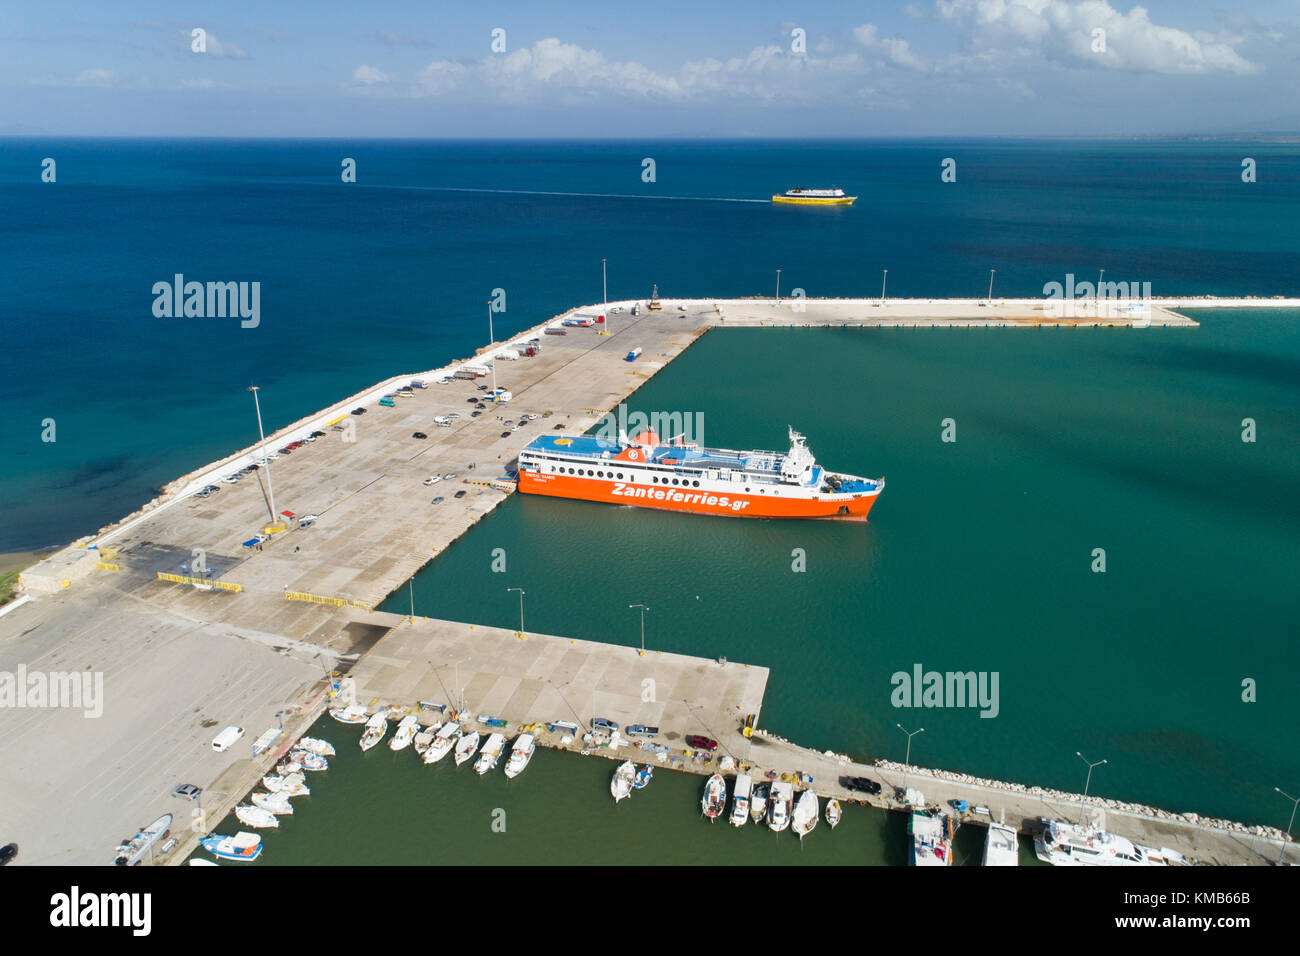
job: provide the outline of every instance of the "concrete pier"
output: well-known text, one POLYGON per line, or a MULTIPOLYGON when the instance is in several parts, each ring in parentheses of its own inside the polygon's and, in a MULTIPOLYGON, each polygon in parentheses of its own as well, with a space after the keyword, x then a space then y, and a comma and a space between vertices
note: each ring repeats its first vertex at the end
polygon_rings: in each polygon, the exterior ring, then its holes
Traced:
MULTIPOLYGON (((0 617, 0 669, 102 673, 103 713, 92 719, 73 709, 31 708, 5 715, 0 727, 0 835, 21 845, 20 863, 107 863, 115 844, 164 811, 177 814, 172 835, 185 836, 194 806, 169 794, 181 782, 204 786, 207 819, 218 820, 325 706, 326 670, 352 668, 362 693, 397 705, 452 696, 447 669, 463 658, 464 697, 470 709, 519 722, 571 719, 583 726, 592 716, 659 725, 669 734, 704 733, 764 768, 815 773, 819 782, 872 768, 838 769, 811 752, 738 737, 745 713, 760 713, 767 668, 663 654, 643 657, 628 648, 509 632, 452 622, 413 621, 369 611, 504 499, 507 493, 486 484, 540 432, 582 433, 711 328, 751 325, 963 325, 1132 324, 1132 318, 1059 320, 1044 316, 1041 300, 805 300, 795 312, 787 300, 663 300, 660 312, 610 313, 607 332, 571 327, 565 336, 543 335, 540 356, 496 363, 497 382, 515 394, 506 410, 490 406, 471 417, 481 380, 434 384, 444 369, 398 376, 305 418, 250 447, 180 478, 140 511, 35 565, 22 576, 33 599, 0 617), (291 522, 258 548, 243 545, 272 522, 264 468, 232 485, 220 477, 317 429, 326 435, 272 462, 276 510, 319 516, 309 528, 291 522), (234 590, 207 590, 160 578, 194 566, 196 557, 234 590), (228 724, 245 728, 245 738, 224 754, 211 751, 210 740, 228 724), (430 384, 384 408, 376 399, 417 377, 430 384), (250 744, 264 731, 283 725, 287 734, 255 759, 250 744), (514 431, 513 425, 525 411, 544 416, 514 431), (447 429, 433 420, 452 411, 462 415, 447 429), (207 483, 221 489, 206 499, 192 494, 207 483), (639 362, 623 361, 633 346, 643 349, 639 362), (652 699, 644 699, 645 679, 654 680, 652 699), (424 479, 451 474, 430 487, 424 479)), ((1222 862, 1262 862, 1254 848, 1201 844, 1172 835, 1164 845, 1222 862)), ((1193 326, 1194 322, 1153 301, 1150 325, 1193 326)), ((1019 796, 1007 799, 1008 821, 1040 814, 1019 796)), ((1110 819, 1117 831, 1146 843, 1145 832, 1110 819)), ((521 343, 563 315, 513 338, 521 343)), ((1274 305, 1276 300, 1244 300, 1242 307, 1274 305)), ((959 790, 937 784, 932 799, 959 790)))

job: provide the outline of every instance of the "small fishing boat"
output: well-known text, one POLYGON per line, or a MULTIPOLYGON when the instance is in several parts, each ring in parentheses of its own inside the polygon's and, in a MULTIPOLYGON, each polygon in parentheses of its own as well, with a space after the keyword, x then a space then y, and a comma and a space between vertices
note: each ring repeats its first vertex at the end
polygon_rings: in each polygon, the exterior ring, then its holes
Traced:
POLYGON ((801 840, 813 830, 817 824, 819 813, 819 802, 815 792, 806 789, 799 797, 795 804, 792 816, 792 827, 801 840))
POLYGON ((452 748, 459 729, 459 724, 453 720, 442 725, 423 755, 423 763, 432 764, 437 762, 446 756, 452 748))
POLYGON ((771 786, 768 802, 768 825, 771 830, 778 833, 783 831, 790 825, 793 800, 793 784, 788 782, 775 782, 771 786))
POLYGON ((390 749, 394 751, 401 751, 412 744, 415 734, 419 728, 418 717, 413 714, 402 717, 396 732, 389 742, 390 749))
POLYGON ((648 785, 652 778, 653 772, 653 768, 647 764, 642 766, 636 773, 633 782, 634 789, 643 789, 648 785))
POLYGON ((1001 823, 991 823, 987 831, 982 861, 982 866, 1017 866, 1019 861, 1018 836, 1016 829, 1001 823))
POLYGON ((841 819, 841 807, 837 799, 830 799, 826 807, 825 814, 827 823, 832 830, 838 825, 841 819))
POLYGON ((457 767, 473 757, 478 748, 480 736, 476 730, 468 734, 462 733, 455 745, 454 752, 455 762, 457 767))
POLYGON ((753 789, 752 778, 747 774, 742 773, 737 776, 733 789, 733 802, 729 822, 734 826, 738 827, 743 826, 749 817, 751 797, 753 789))
POLYGON ((302 772, 303 768, 302 764, 291 756, 287 756, 276 764, 275 771, 277 775, 286 776, 302 772))
POLYGON ((497 764, 504 748, 506 737, 498 732, 490 735, 479 754, 474 766, 475 771, 480 775, 490 772, 497 764))
POLYGON ((295 751, 290 754, 300 766, 300 769, 307 771, 316 772, 323 771, 328 769, 328 762, 325 757, 308 751, 295 751))
POLYGON ((379 711, 370 717, 366 724, 366 729, 359 743, 363 752, 367 751, 377 745, 387 732, 387 719, 383 711, 379 711))
POLYGON ((369 716, 364 706, 357 704, 352 704, 345 707, 332 708, 328 710, 329 715, 338 722, 349 724, 362 724, 368 722, 369 716))
POLYGON ((422 757, 433 740, 436 732, 442 725, 435 723, 416 733, 413 742, 413 747, 417 755, 422 757))
POLYGON ((241 831, 233 836, 223 836, 215 834, 200 840, 200 845, 210 853, 218 858, 235 861, 250 862, 258 858, 262 850, 262 839, 258 834, 241 831))
POLYGON ((252 794, 251 799, 254 805, 277 815, 293 814, 293 808, 287 793, 259 791, 252 794))
POLYGON ((629 796, 633 787, 633 783, 635 776, 635 765, 630 761, 626 761, 618 766, 610 784, 611 793, 616 803, 629 796))
POLYGON ((266 776, 262 778, 262 783, 269 791, 283 793, 288 797, 310 795, 310 790, 305 784, 303 776, 299 773, 286 776, 266 776))
POLYGON ((523 771, 530 761, 535 751, 535 740, 532 734, 525 733, 520 735, 515 742, 504 772, 508 778, 513 778, 523 771))
POLYGON ((131 838, 123 841, 114 852, 114 864, 121 866, 137 865, 154 845, 168 834, 173 818, 171 814, 164 814, 154 821, 149 826, 142 828, 131 838))
POLYGON ((766 816, 770 789, 770 783, 759 783, 753 789, 751 796, 750 816, 756 825, 762 823, 766 816))
POLYGON ((241 804, 235 808, 235 814, 241 823, 256 828, 278 828, 279 822, 275 814, 256 806, 241 804))
POLYGON ((332 744, 322 739, 309 737, 302 737, 297 744, 297 748, 324 757, 336 756, 336 751, 332 744))
POLYGON ((720 774, 715 773, 707 779, 701 802, 703 815, 709 818, 712 823, 721 813, 726 801, 726 782, 720 774))
POLYGON ((505 719, 493 717, 489 715, 479 714, 477 717, 478 722, 490 727, 498 728, 507 727, 507 722, 505 719))

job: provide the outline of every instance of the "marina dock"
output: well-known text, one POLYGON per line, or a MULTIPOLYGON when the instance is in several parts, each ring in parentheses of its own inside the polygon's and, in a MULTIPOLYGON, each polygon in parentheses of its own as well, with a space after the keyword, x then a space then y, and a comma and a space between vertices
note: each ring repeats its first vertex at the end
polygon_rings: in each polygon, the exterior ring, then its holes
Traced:
MULTIPOLYGON (((376 612, 372 610, 510 494, 492 483, 528 442, 541 433, 583 433, 710 329, 751 326, 966 326, 1133 325, 1133 317, 1050 318, 1039 300, 803 300, 683 300, 663 299, 662 310, 608 314, 607 329, 571 328, 565 336, 543 335, 544 328, 590 305, 536 326, 496 348, 543 336, 540 355, 496 363, 496 381, 514 394, 507 410, 492 406, 470 417, 481 380, 438 385, 437 379, 475 356, 443 369, 399 375, 291 424, 262 442, 182 477, 141 510, 36 564, 21 577, 31 599, 0 618, 0 668, 103 674, 103 714, 92 718, 73 708, 27 708, 8 715, 0 728, 0 810, 27 863, 107 863, 116 842, 162 812, 175 812, 173 861, 185 853, 192 805, 170 794, 182 782, 205 788, 201 806, 209 825, 223 816, 326 706, 327 671, 347 671, 357 682, 359 700, 404 705, 463 696, 468 708, 519 723, 566 719, 586 728, 592 716, 656 725, 671 733, 705 733, 759 767, 815 774, 818 792, 845 797, 831 781, 852 773, 894 783, 895 771, 853 765, 772 739, 740 735, 745 716, 760 714, 768 672, 762 664, 712 661, 596 643, 376 612), (275 506, 271 509, 265 467, 232 484, 222 477, 314 431, 326 434, 271 463, 275 506), (242 726, 246 736, 226 753, 213 752, 209 742, 226 726, 242 726), (285 731, 264 754, 250 756, 250 743, 270 727, 285 731), (428 385, 384 408, 377 399, 418 378, 428 385), (540 417, 517 431, 497 419, 528 412, 540 417), (451 427, 433 427, 435 417, 459 412, 451 427), (318 517, 304 528, 282 511, 318 517), (221 489, 205 499, 194 494, 209 484, 221 489), (633 345, 643 349, 636 362, 624 361, 633 345)), ((1105 823, 1124 835, 1218 862, 1261 863, 1279 844, 1183 821, 1154 821, 1109 810, 1105 823)), ((956 796, 1007 813, 1008 824, 1043 815, 1051 800, 1008 792, 967 796, 960 784, 936 780, 922 788, 933 801, 956 796)), ((1149 326, 1195 326, 1176 307, 1221 305, 1207 300, 1152 300, 1149 326)), ((1231 307, 1266 307, 1287 300, 1232 300, 1231 307)))

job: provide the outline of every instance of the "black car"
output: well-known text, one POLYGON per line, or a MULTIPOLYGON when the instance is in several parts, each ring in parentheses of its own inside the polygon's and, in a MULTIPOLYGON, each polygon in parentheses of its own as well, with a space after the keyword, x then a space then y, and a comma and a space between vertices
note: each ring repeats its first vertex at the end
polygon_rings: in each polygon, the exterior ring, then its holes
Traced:
POLYGON ((462 498, 468 493, 464 490, 460 490, 455 493, 454 497, 458 499, 462 498))
POLYGON ((482 384, 476 387, 480 391, 485 391, 488 389, 488 385, 482 384))
POLYGON ((480 409, 481 410, 486 408, 485 404, 481 402, 480 402, 475 405, 476 409, 480 409))
POLYGON ((314 437, 317 438, 326 436, 325 431, 317 430, 310 433, 310 437, 314 437))
POLYGON ((366 409, 363 407, 359 407, 352 410, 351 413, 353 415, 361 415, 366 413, 366 409))
POLYGON ((5 865, 12 861, 17 856, 19 848, 17 843, 10 843, 0 848, 0 865, 5 865))
POLYGON ((481 416, 482 412, 478 410, 476 410, 471 413, 471 417, 476 417, 481 416))
POLYGON ((512 434, 510 431, 503 431, 500 437, 504 437, 502 438, 508 437, 512 434))
POLYGON ((565 427, 563 423, 559 423, 553 427, 557 430, 561 430, 565 427))
POLYGON ((471 397, 467 399, 468 404, 469 403, 474 403, 478 402, 478 398, 476 397, 471 397))
POLYGON ((412 437, 416 439, 427 439, 427 434, 417 431, 412 434, 412 437))
POLYGON ((840 777, 840 784, 850 791, 855 792, 860 792, 875 795, 880 795, 882 789, 880 784, 865 777, 840 777))

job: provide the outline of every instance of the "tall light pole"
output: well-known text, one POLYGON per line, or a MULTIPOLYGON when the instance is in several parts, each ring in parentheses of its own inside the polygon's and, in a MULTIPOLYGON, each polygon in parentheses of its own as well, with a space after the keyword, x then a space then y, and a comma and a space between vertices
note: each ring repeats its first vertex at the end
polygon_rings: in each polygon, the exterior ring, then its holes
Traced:
POLYGON ((493 354, 495 343, 493 327, 493 316, 492 300, 488 300, 489 333, 491 341, 488 352, 489 361, 492 371, 492 379, 494 398, 494 402, 497 385, 495 374, 495 357, 493 354))
POLYGON ((263 457, 267 459, 266 467, 271 523, 275 523, 276 517, 269 455, 265 454, 265 440, 262 422, 260 415, 260 402, 258 396, 260 386, 250 385, 247 390, 254 394, 260 441, 263 446, 263 457))
POLYGON ((520 615, 520 636, 523 637, 524 633, 524 613, 523 600, 525 592, 522 588, 514 587, 506 589, 508 592, 519 591, 520 615))
POLYGON ((650 609, 642 604, 629 605, 629 609, 637 608, 641 608, 641 645, 640 656, 645 656, 645 643, 644 620, 645 612, 650 609))
POLYGON ((607 260, 602 257, 602 300, 604 304, 605 326, 605 330, 608 334, 610 324, 608 304, 607 287, 607 273, 606 266, 607 260))
MULTIPOLYGON (((1297 805, 1300 805, 1300 798, 1296 798, 1287 793, 1279 788, 1275 787, 1274 790, 1293 802, 1293 809, 1286 833, 1289 835, 1295 820, 1297 805)), ((1284 838, 1278 860, 1276 865, 1281 865, 1286 849, 1286 841, 1284 838)))
POLYGON ((881 305, 883 306, 885 302, 885 295, 887 276, 887 269, 884 269, 882 275, 882 282, 881 305))
POLYGON ((990 269, 990 278, 988 294, 987 300, 989 305, 991 306, 991 296, 993 284, 995 269, 990 269))
POLYGON ((780 302, 780 275, 782 270, 778 268, 776 271, 776 299, 778 305, 780 302))
POLYGON ((906 734, 908 739, 905 761, 905 768, 903 782, 904 796, 906 799, 907 783, 907 776, 910 765, 910 749, 912 737, 920 733, 924 732, 924 728, 919 728, 918 730, 909 732, 899 723, 895 725, 906 734))
MULTIPOLYGON (((1090 784, 1091 773, 1095 767, 1109 763, 1105 759, 1095 762, 1089 762, 1079 751, 1075 754, 1089 767, 1084 790, 1083 799, 1085 805, 1090 784)), ((1081 806, 1081 822, 1083 822, 1083 814, 1087 809, 1081 806)))
POLYGON ((1099 300, 1102 282, 1104 275, 1104 268, 1100 270, 1099 277, 1095 298, 1099 300))

